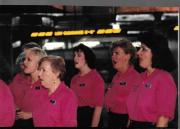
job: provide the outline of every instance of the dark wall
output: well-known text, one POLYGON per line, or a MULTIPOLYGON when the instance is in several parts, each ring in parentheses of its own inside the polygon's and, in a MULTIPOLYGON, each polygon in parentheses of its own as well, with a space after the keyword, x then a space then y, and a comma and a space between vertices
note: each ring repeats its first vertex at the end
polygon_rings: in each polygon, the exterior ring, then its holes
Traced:
POLYGON ((12 69, 11 65, 12 51, 10 50, 12 50, 10 45, 11 35, 11 31, 9 26, 3 25, 5 26, 0 26, 0 78, 5 81, 8 82, 11 78, 11 67, 12 69))

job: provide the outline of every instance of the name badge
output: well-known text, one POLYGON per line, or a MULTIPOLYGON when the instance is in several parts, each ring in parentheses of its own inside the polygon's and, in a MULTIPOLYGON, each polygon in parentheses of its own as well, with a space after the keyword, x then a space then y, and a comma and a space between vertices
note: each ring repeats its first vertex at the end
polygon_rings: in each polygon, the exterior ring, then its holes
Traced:
POLYGON ((85 85, 85 83, 83 83, 79 84, 80 87, 84 87, 85 85))
POLYGON ((40 90, 40 86, 35 86, 36 91, 37 90, 40 90))
POLYGON ((124 87, 128 84, 124 81, 123 81, 119 83, 120 85, 120 86, 124 87))
POLYGON ((145 86, 145 88, 151 88, 152 86, 152 84, 150 83, 146 83, 145 86))
POLYGON ((56 100, 52 100, 51 98, 50 103, 54 105, 56 102, 56 100))

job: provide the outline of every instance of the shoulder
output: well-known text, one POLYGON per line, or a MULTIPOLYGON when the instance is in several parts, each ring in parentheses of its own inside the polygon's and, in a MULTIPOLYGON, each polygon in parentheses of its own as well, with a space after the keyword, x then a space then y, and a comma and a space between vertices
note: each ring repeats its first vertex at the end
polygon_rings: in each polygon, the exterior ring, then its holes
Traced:
POLYGON ((63 92, 66 97, 74 97, 75 95, 72 89, 67 86, 67 85, 63 83, 61 86, 62 86, 63 92))
POLYGON ((92 77, 90 78, 95 78, 96 79, 104 81, 103 80, 103 79, 100 73, 95 69, 93 69, 90 76, 92 77))
POLYGON ((160 69, 156 69, 157 75, 158 77, 165 78, 172 78, 172 75, 168 72, 164 70, 160 69))
POLYGON ((76 74, 72 77, 71 81, 73 81, 77 79, 79 75, 80 74, 76 74))
POLYGON ((0 80, 0 90, 1 94, 2 94, 6 95, 4 94, 8 95, 11 94, 10 90, 7 84, 2 80, 0 80))
POLYGON ((141 75, 136 69, 132 68, 131 71, 132 74, 136 76, 140 76, 141 75))
POLYGON ((5 89, 8 89, 8 87, 6 83, 2 80, 0 80, 0 87, 1 91, 5 89))

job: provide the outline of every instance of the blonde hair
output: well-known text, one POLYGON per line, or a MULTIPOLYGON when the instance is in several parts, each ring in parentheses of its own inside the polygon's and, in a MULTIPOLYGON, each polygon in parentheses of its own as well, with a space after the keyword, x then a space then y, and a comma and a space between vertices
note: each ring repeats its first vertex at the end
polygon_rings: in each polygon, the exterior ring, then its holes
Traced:
POLYGON ((33 53, 35 55, 40 57, 41 58, 45 57, 46 55, 47 57, 47 53, 43 50, 41 48, 35 47, 33 48, 31 48, 29 49, 31 53, 33 53))

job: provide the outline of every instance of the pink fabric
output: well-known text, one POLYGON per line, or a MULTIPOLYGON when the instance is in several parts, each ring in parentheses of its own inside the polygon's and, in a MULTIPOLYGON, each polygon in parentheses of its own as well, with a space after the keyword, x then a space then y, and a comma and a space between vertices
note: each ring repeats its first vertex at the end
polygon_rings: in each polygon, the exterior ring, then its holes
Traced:
POLYGON ((161 70, 157 69, 149 76, 147 76, 147 72, 142 73, 142 77, 144 81, 142 82, 140 86, 131 93, 128 99, 128 103, 127 103, 129 115, 130 119, 138 121, 155 122, 156 122, 159 116, 163 115, 169 117, 171 121, 174 117, 174 114, 176 102, 177 92, 176 86, 172 77, 168 72, 161 70))
POLYGON ((8 86, 1 80, 0 81, 0 127, 12 127, 14 123, 15 119, 15 107, 13 99, 13 97, 8 86))
POLYGON ((48 96, 48 92, 47 91, 45 95, 44 93, 43 104, 33 112, 33 120, 35 127, 76 127, 77 125, 77 99, 73 91, 67 87, 64 83, 61 83, 57 90, 50 96, 48 96))
POLYGON ((27 112, 33 112, 39 105, 40 107, 42 103, 40 102, 42 102, 41 99, 43 99, 43 93, 46 92, 46 89, 42 86, 40 81, 39 80, 29 86, 28 87, 26 90, 26 92, 23 98, 22 97, 21 106, 21 110, 27 112))
POLYGON ((91 70, 90 72, 83 76, 81 76, 78 74, 76 75, 72 78, 70 86, 71 88, 75 93, 78 99, 78 106, 88 106, 92 107, 99 106, 103 106, 104 96, 104 82, 102 78, 98 72, 94 69, 95 70, 91 70))
POLYGON ((112 112, 122 114, 127 114, 127 105, 126 107, 127 98, 132 89, 138 85, 140 85, 139 84, 141 80, 140 75, 132 66, 123 74, 117 72, 113 78, 113 79, 110 85, 111 88, 107 91, 105 98, 105 104, 106 108, 112 112))
POLYGON ((24 98, 25 93, 27 90, 31 83, 31 78, 27 76, 25 76, 21 74, 17 74, 14 78, 13 80, 9 85, 11 91, 13 95, 16 106, 16 107, 20 108, 22 103, 22 101, 21 103, 23 96, 24 98))

